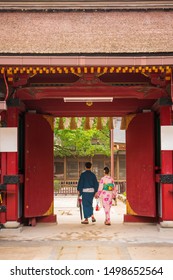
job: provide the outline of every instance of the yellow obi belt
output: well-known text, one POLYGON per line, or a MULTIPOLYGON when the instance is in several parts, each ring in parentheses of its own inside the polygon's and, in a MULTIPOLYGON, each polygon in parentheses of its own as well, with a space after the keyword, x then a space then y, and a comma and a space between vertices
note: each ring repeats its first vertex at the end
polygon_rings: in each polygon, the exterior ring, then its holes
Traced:
POLYGON ((114 187, 114 184, 113 183, 109 183, 107 184, 103 184, 103 190, 108 191, 112 191, 114 187))

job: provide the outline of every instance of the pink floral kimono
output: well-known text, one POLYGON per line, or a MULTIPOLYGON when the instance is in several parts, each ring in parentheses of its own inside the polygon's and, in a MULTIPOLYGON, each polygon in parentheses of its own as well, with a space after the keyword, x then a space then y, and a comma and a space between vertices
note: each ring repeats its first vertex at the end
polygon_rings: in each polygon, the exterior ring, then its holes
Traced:
POLYGON ((112 204, 112 199, 117 197, 117 189, 115 185, 114 181, 112 177, 108 175, 105 175, 105 176, 101 178, 99 185, 98 194, 97 192, 98 197, 102 198, 102 202, 105 213, 105 224, 111 225, 110 224, 110 211, 112 204))

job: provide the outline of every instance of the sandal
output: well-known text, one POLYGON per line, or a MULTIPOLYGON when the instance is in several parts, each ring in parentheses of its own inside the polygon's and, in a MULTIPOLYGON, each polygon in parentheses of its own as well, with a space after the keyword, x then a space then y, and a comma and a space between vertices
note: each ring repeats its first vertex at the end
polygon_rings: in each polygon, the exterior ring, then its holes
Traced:
POLYGON ((88 220, 85 220, 80 223, 82 224, 89 224, 88 220))
POLYGON ((110 225, 112 224, 110 222, 106 221, 105 220, 105 225, 111 226, 110 225))
POLYGON ((96 219, 94 218, 92 218, 92 222, 96 222, 96 219))

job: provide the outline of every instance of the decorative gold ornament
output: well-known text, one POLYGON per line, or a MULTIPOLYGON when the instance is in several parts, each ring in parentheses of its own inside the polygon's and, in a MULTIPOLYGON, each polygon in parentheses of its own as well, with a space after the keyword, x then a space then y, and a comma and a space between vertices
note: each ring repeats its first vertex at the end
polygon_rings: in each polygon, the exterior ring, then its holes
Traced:
POLYGON ((113 123, 113 119, 114 118, 110 117, 108 119, 108 126, 109 130, 113 129, 114 128, 113 123))
POLYGON ((91 128, 90 123, 90 118, 88 117, 85 118, 84 126, 84 130, 89 130, 91 128))
POLYGON ((59 121, 58 129, 64 129, 64 124, 62 116, 61 118, 60 116, 59 121))
POLYGON ((128 115, 127 115, 123 117, 122 117, 120 129, 123 130, 127 130, 129 125, 132 120, 136 115, 137 114, 130 114, 128 115))
POLYGON ((97 130, 102 130, 103 128, 102 121, 101 117, 98 117, 97 120, 97 127, 96 125, 97 130))
POLYGON ((91 106, 93 105, 93 102, 86 102, 86 105, 90 107, 91 106))
POLYGON ((70 129, 73 130, 77 129, 77 125, 76 122, 75 117, 72 117, 70 123, 70 129))

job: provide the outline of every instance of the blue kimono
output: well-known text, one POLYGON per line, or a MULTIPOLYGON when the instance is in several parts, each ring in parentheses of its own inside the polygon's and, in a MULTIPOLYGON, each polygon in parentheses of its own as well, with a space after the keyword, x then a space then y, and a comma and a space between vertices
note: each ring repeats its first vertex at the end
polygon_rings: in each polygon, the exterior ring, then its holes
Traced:
POLYGON ((87 170, 82 173, 81 174, 78 183, 77 189, 82 197, 83 210, 84 214, 84 218, 86 219, 92 216, 93 214, 93 199, 95 194, 98 190, 98 185, 99 185, 95 174, 89 170, 87 170))

